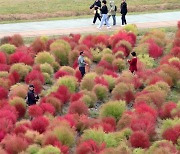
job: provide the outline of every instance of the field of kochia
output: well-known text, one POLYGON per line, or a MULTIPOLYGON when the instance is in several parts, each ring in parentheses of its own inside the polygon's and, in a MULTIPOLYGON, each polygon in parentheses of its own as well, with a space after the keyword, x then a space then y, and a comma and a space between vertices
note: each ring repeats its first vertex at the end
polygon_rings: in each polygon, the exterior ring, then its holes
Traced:
POLYGON ((127 25, 121 30, 111 35, 102 34, 94 35, 89 35, 73 34, 53 39, 43 36, 36 38, 30 45, 26 45, 23 38, 18 34, 2 38, 0 44, 0 154, 111 154, 178 154, 180 150, 180 45, 180 22, 177 23, 177 30, 172 39, 168 38, 165 32, 159 29, 148 30, 138 41, 137 38, 139 31, 135 25, 127 25), (36 105, 27 106, 26 99, 29 84, 35 85, 35 93, 41 97, 36 105), (81 51, 84 51, 85 57, 85 61, 90 65, 86 67, 86 75, 82 78, 81 74, 78 67, 77 59, 81 51), (138 60, 137 65, 138 70, 134 76, 130 71, 127 60, 133 58, 129 55, 132 51, 136 51, 138 60))

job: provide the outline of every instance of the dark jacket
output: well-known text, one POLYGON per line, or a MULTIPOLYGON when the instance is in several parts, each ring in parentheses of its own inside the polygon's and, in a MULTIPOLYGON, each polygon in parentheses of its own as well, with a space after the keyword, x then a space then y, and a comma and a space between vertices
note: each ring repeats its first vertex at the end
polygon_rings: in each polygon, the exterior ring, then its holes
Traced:
POLYGON ((101 7, 101 1, 99 0, 96 2, 95 0, 94 5, 93 3, 90 7, 90 9, 95 8, 93 9, 97 10, 99 6, 100 9, 101 7), (97 6, 97 7, 96 7, 96 6, 97 6))
POLYGON ((127 14, 128 10, 127 12, 127 3, 126 2, 122 2, 120 8, 121 8, 121 12, 119 13, 123 14, 127 14))
POLYGON ((108 9, 106 5, 104 5, 101 9, 101 14, 107 14, 108 13, 108 9))
POLYGON ((34 92, 34 91, 29 90, 27 96, 27 103, 29 106, 32 105, 36 104, 36 103, 39 98, 39 96, 36 96, 34 92))

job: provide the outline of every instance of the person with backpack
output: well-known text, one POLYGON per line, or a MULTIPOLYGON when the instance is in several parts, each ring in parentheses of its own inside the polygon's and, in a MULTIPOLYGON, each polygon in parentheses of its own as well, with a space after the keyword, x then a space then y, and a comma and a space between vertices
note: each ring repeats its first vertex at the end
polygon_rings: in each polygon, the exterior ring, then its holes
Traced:
POLYGON ((37 100, 38 102, 39 96, 35 94, 34 89, 34 85, 29 85, 29 87, 26 100, 27 105, 30 106, 36 104, 37 100))
POLYGON ((121 20, 122 18, 122 25, 127 24, 126 19, 126 17, 125 17, 128 11, 127 9, 127 5, 126 0, 122 0, 121 6, 120 7, 121 11, 120 12, 122 15, 121 20))
POLYGON ((114 3, 114 1, 110 1, 110 9, 109 10, 108 21, 112 15, 113 21, 113 25, 116 25, 116 15, 117 7, 114 3))
POLYGON ((95 24, 97 19, 98 18, 101 22, 101 11, 100 13, 101 5, 101 1, 99 0, 95 0, 95 1, 90 7, 90 9, 93 9, 94 7, 94 15, 93 24, 95 24))
POLYGON ((108 19, 108 14, 107 16, 108 12, 108 9, 106 4, 107 4, 106 0, 104 0, 102 1, 103 5, 101 9, 101 11, 102 17, 101 22, 99 26, 97 28, 101 29, 102 25, 105 23, 107 26, 107 28, 111 28, 111 25, 110 27, 107 17, 108 19))

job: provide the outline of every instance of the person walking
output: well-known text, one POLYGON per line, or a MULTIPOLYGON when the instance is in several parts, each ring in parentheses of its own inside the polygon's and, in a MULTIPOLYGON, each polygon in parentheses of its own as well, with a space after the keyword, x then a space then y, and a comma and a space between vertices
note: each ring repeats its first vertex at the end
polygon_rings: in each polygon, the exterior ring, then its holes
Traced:
POLYGON ((129 64, 130 64, 129 69, 131 72, 132 73, 133 73, 134 75, 137 70, 137 61, 136 52, 132 52, 131 55, 134 57, 130 60, 127 60, 129 64))
POLYGON ((102 1, 103 5, 101 9, 101 11, 102 17, 101 22, 99 26, 97 28, 101 29, 102 25, 105 23, 107 26, 107 28, 112 28, 110 27, 107 17, 108 19, 108 14, 107 16, 108 12, 108 9, 106 4, 107 4, 106 0, 104 0, 102 1))
POLYGON ((85 60, 84 62, 84 53, 85 52, 81 51, 79 56, 78 59, 79 70, 80 70, 82 77, 83 79, 83 75, 84 76, 86 72, 85 71, 85 66, 89 64, 86 64, 85 60))
POLYGON ((95 1, 90 7, 90 9, 93 9, 94 7, 94 15, 93 24, 95 24, 97 19, 98 18, 101 22, 101 11, 100 13, 101 5, 101 1, 99 0, 95 0, 95 1))
POLYGON ((122 0, 121 6, 120 7, 121 11, 120 12, 122 15, 121 20, 122 18, 122 25, 127 24, 126 19, 126 17, 125 17, 128 11, 127 9, 127 5, 126 0, 122 0))
POLYGON ((108 22, 110 18, 112 15, 113 21, 113 25, 116 25, 116 14, 117 8, 115 4, 114 5, 114 1, 110 1, 110 8, 108 18, 108 22))
POLYGON ((26 100, 27 98, 26 102, 28 106, 30 106, 36 104, 37 100, 38 102, 39 96, 34 93, 34 85, 29 85, 28 94, 27 92, 27 96, 26 100))

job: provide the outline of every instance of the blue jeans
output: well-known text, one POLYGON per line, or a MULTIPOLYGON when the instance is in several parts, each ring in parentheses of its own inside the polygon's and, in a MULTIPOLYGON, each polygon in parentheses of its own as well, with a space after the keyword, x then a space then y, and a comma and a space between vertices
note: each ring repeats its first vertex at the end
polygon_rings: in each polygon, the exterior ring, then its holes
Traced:
POLYGON ((106 14, 102 14, 102 17, 101 22, 99 27, 101 28, 104 23, 105 22, 108 27, 110 26, 108 20, 108 15, 106 14))
POLYGON ((112 15, 108 15, 108 20, 109 22, 109 18, 112 16, 113 20, 113 25, 116 25, 116 15, 112 15))

